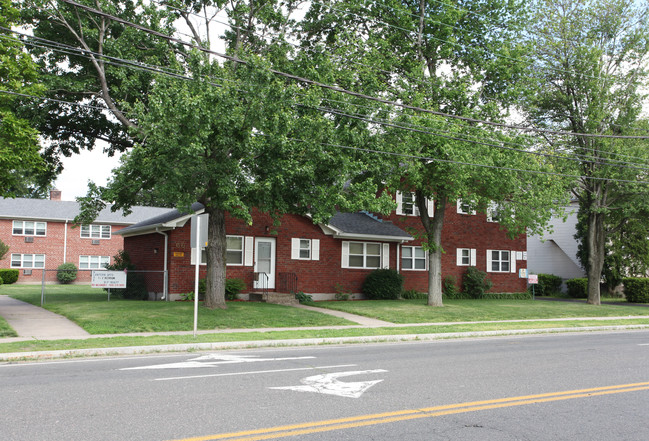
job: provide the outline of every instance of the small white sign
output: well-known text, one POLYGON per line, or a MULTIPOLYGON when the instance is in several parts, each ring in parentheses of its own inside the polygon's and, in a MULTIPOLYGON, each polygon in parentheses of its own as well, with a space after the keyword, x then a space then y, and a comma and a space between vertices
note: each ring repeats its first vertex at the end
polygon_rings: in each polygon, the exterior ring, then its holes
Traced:
POLYGON ((523 252, 521 251, 517 251, 516 254, 516 260, 523 260, 523 252))
POLYGON ((126 288, 127 273, 124 271, 111 271, 99 270, 97 271, 92 271, 92 275, 91 286, 94 288, 126 288))
POLYGON ((538 274, 528 274, 528 283, 531 284, 538 284, 538 274))

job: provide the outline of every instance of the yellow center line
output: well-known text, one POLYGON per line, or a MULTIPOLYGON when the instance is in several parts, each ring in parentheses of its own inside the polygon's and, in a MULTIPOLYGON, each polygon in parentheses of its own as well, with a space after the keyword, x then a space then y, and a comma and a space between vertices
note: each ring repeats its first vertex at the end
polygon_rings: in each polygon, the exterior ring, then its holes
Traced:
POLYGON ((649 390, 649 382, 627 384, 541 394, 452 404, 419 409, 413 409, 328 420, 236 432, 180 439, 175 441, 206 441, 227 439, 241 441, 254 441, 279 438, 375 425, 425 418, 485 410, 540 403, 605 395, 645 390, 649 390))

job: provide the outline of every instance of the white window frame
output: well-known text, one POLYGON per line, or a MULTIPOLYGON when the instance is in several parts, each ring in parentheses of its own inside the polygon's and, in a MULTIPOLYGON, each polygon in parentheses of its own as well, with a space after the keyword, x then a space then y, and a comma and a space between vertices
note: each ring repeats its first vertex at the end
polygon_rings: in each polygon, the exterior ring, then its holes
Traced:
POLYGON ((105 239, 103 240, 111 239, 112 234, 112 230, 111 225, 99 224, 91 224, 87 225, 82 225, 80 229, 80 237, 87 239, 105 239), (96 232, 98 232, 97 236, 92 235, 96 232), (106 231, 107 229, 107 238, 105 235, 106 231))
MULTIPOLYGON (((397 191, 395 196, 397 204, 396 215, 414 216, 419 217, 420 213, 418 207, 416 203, 416 197, 414 192, 405 192, 397 191), (412 210, 407 210, 408 205, 412 210)), ((434 217, 434 201, 426 198, 426 205, 428 212, 429 217, 434 217)))
POLYGON ((476 249, 464 248, 456 248, 456 266, 477 266, 476 261, 477 254, 476 249), (465 258, 467 259, 465 263, 465 258))
POLYGON ((419 246, 401 246, 401 269, 405 271, 428 271, 428 251, 423 249, 423 247, 419 246), (414 262, 418 260, 424 260, 424 268, 416 268, 414 262), (424 257, 415 257, 415 249, 421 249, 424 253, 424 257), (409 257, 404 256, 404 249, 411 249, 411 256, 409 257), (407 261, 411 261, 411 268, 406 268, 403 264, 407 261))
POLYGON ((31 253, 19 254, 21 253, 11 253, 11 261, 10 268, 31 269, 45 269, 45 254, 31 253), (26 256, 32 256, 28 261, 26 258, 26 256), (26 262, 29 262, 30 266, 25 265, 26 262), (19 262, 19 265, 14 265, 15 262, 19 262), (42 259, 36 259, 40 256, 42 259), (40 264, 37 267, 37 263, 40 264))
POLYGON ((469 204, 471 203, 465 203, 462 199, 458 199, 457 202, 457 212, 458 214, 469 215, 476 215, 476 210, 466 211, 468 210, 464 209, 471 205, 469 204))
POLYGON ((28 221, 14 220, 12 226, 12 235, 17 236, 26 236, 47 237, 47 222, 33 221, 28 221), (25 233, 26 228, 25 225, 29 223, 33 224, 33 233, 29 234, 25 233), (20 230, 20 232, 16 232, 16 230, 20 230), (43 232, 39 234, 39 230, 43 232), (20 227, 17 226, 20 224, 20 227))
POLYGON ((78 269, 106 269, 106 265, 110 265, 110 256, 81 255, 79 257, 79 264, 78 269), (84 267, 82 261, 84 258, 88 260, 84 267))
POLYGON ((498 273, 516 273, 516 251, 506 250, 487 250, 487 272, 498 273), (502 270, 502 265, 505 261, 509 264, 509 268, 506 270, 502 270), (492 269, 494 262, 498 262, 498 269, 492 269), (508 259, 506 260, 502 258, 504 253, 508 253, 508 259), (498 253, 498 258, 496 259, 493 258, 493 253, 498 253))
MULTIPOLYGON (((253 266, 254 237, 250 236, 230 235, 226 235, 226 266, 253 266), (227 263, 227 251, 233 252, 236 251, 241 252, 242 256, 241 263, 227 263), (227 249, 227 238, 242 238, 242 249, 227 249)), ((200 265, 206 265, 206 247, 201 247, 201 252, 200 265)), ((191 248, 190 263, 195 266, 196 263, 196 248, 191 248)))
POLYGON ((237 235, 226 235, 226 266, 244 266, 245 260, 245 237, 237 235), (236 239, 240 239, 241 244, 241 248, 228 248, 227 239, 236 239), (228 253, 236 253, 240 254, 240 262, 234 263, 229 263, 227 257, 228 253))
POLYGON ((389 243, 352 241, 354 242, 343 241, 342 246, 342 268, 359 269, 370 269, 389 268, 389 243), (350 244, 363 244, 363 254, 350 254, 350 244), (351 257, 356 257, 361 255, 363 259, 363 266, 351 266, 349 262, 351 257), (379 255, 374 254, 367 255, 367 245, 379 245, 379 255), (368 257, 379 257, 379 262, 378 266, 368 266, 367 261, 368 257))
POLYGON ((296 260, 312 260, 316 261, 319 260, 320 240, 316 239, 292 238, 291 241, 291 259, 296 260), (303 252, 307 251, 307 253, 303 252))

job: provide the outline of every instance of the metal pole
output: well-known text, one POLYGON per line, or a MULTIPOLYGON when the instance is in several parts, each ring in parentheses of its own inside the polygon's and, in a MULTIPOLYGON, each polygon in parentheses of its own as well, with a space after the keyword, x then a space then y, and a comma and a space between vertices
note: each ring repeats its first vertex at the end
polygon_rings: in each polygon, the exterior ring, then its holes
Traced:
POLYGON ((107 301, 110 301, 110 297, 111 291, 110 293, 110 288, 107 289, 108 293, 108 296, 107 301))
POLYGON ((201 255, 200 240, 200 216, 196 216, 196 252, 195 269, 194 304, 194 324, 193 335, 195 339, 197 335, 198 302, 199 272, 201 255))
POLYGON ((42 278, 41 297, 41 308, 44 304, 45 298, 45 276, 46 272, 45 268, 43 268, 42 273, 42 278))

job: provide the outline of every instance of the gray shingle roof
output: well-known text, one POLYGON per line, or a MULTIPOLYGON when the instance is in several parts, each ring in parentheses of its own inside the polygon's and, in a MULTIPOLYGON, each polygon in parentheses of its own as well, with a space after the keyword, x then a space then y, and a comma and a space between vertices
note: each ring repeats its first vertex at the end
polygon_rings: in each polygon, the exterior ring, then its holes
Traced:
MULTIPOLYGON (((146 219, 135 224, 120 230, 119 234, 130 233, 139 230, 144 230, 148 227, 160 225, 176 220, 189 214, 176 209, 167 209, 168 211, 157 215, 148 219, 146 219)), ((191 212, 196 212, 205 208, 201 203, 194 203, 191 207, 191 212)))
POLYGON ((412 240, 411 236, 393 223, 380 220, 369 214, 364 212, 357 212, 355 213, 338 213, 329 221, 329 225, 347 234, 352 234, 378 236, 401 237, 405 240, 412 240))
MULTIPOLYGON (((72 220, 79 212, 79 204, 75 201, 60 201, 44 199, 39 199, 17 198, 13 199, 7 198, 0 198, 0 218, 11 219, 29 219, 51 221, 57 221, 72 220)), ((132 208, 132 213, 125 217, 122 211, 112 212, 109 206, 101 211, 95 222, 107 224, 134 224, 173 210, 169 208, 151 207, 136 206, 132 208)))
MULTIPOLYGON (((332 217, 327 226, 334 228, 342 235, 349 236, 355 235, 373 237, 377 239, 385 238, 387 240, 412 240, 411 236, 403 230, 390 222, 381 220, 367 212, 347 213, 341 213, 339 212, 332 217)), ((119 234, 134 235, 150 233, 154 228, 174 221, 190 214, 173 209, 120 230, 119 234)), ((199 203, 194 203, 191 207, 191 212, 198 212, 205 207, 199 203)))

